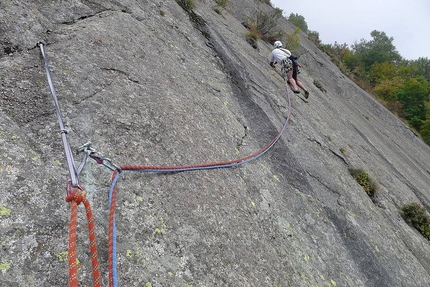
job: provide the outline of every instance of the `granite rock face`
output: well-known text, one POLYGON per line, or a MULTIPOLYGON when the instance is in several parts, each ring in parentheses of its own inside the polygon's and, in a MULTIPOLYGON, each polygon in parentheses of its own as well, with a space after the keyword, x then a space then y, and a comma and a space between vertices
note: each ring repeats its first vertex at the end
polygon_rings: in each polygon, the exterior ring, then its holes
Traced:
MULTIPOLYGON (((278 71, 267 65, 271 46, 259 40, 257 50, 246 41, 243 21, 256 9, 273 9, 259 1, 231 0, 221 14, 215 13, 216 1, 197 1, 193 11, 186 11, 175 1, 130 0, 126 1, 7 1, 0 2, 0 143, 0 286, 66 286, 68 281, 67 257, 70 204, 65 201, 68 172, 56 113, 37 42, 43 41, 72 150, 87 142, 118 165, 174 166, 226 161, 247 156, 266 146, 277 134, 292 108, 287 128, 275 146, 258 159, 239 167, 176 173, 136 173, 124 171, 119 179, 116 210, 118 271, 120 286, 430 286, 430 243, 401 219, 400 209, 405 203, 418 202, 428 209, 430 205, 430 148, 403 123, 341 73, 304 35, 298 52, 303 69, 299 76, 311 93, 308 104, 286 89, 278 71), (379 185, 376 197, 372 200, 349 174, 348 167, 364 169, 379 185)), ((108 285, 108 195, 112 171, 90 159, 79 176, 79 183, 85 188, 94 213, 103 285, 108 285)), ((79 205, 78 245, 79 277, 82 286, 92 285, 85 210, 79 205)), ((284 20, 278 24, 288 31, 293 31, 291 24, 284 20)), ((74 154, 77 166, 83 154, 74 154)))

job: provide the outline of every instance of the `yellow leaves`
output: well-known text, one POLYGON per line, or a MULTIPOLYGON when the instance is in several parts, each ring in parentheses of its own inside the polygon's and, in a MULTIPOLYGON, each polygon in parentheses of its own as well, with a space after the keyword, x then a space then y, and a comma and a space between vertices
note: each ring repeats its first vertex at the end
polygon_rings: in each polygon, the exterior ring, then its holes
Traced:
POLYGON ((402 82, 400 78, 401 77, 393 77, 395 78, 383 80, 373 88, 374 92, 380 97, 385 100, 389 100, 393 101, 397 99, 397 94, 396 96, 398 89, 402 86, 402 82))

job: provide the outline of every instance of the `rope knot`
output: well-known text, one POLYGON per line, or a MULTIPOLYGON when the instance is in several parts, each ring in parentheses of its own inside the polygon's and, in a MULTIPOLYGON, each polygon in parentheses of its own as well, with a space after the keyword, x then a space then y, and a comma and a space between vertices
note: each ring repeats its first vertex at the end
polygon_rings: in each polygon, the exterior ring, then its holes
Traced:
POLYGON ((70 194, 66 196, 66 202, 71 202, 73 201, 77 203, 77 205, 78 205, 86 200, 86 192, 87 191, 83 190, 82 191, 74 189, 70 194))

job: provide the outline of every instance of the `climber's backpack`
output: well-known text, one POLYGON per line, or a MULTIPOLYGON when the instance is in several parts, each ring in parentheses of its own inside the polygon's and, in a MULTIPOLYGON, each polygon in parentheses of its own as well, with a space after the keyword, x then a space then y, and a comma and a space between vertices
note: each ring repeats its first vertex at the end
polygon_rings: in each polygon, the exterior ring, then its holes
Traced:
POLYGON ((288 58, 291 60, 294 67, 297 67, 299 63, 298 62, 298 57, 297 57, 293 55, 292 55, 288 58))

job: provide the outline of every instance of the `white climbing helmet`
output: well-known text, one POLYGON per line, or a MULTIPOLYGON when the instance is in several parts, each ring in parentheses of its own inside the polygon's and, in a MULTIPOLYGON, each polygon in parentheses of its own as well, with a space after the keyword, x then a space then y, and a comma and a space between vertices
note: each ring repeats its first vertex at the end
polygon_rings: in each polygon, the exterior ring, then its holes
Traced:
POLYGON ((282 46, 282 42, 280 41, 275 41, 274 43, 274 47, 277 48, 283 47, 282 46))

